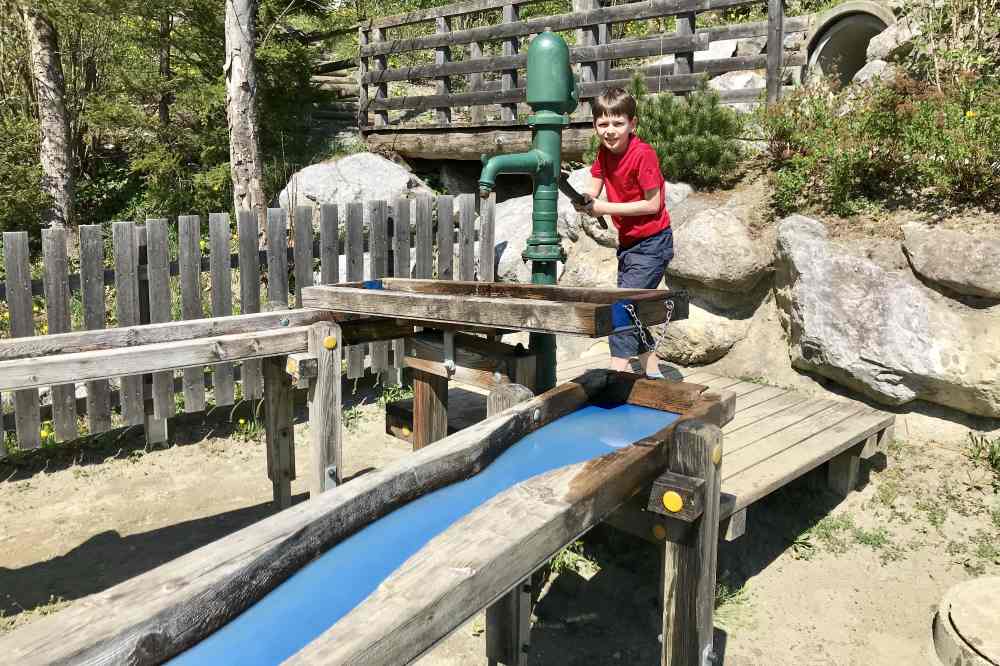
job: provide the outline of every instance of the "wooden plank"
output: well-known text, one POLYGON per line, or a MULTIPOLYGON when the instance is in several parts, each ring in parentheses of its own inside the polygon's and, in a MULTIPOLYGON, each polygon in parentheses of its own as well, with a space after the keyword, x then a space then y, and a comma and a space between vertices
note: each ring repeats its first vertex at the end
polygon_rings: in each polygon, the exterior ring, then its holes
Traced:
MULTIPOLYGON (((676 37, 679 39, 689 38, 695 35, 695 30, 696 14, 693 12, 686 12, 676 16, 676 37)), ((686 75, 694 73, 694 52, 686 50, 676 52, 673 74, 678 75, 686 75)))
MULTIPOLYGON (((580 384, 566 385, 440 443, 356 479, 332 491, 261 521, 103 592, 78 601, 61 611, 41 618, 0 636, 0 651, 10 663, 113 663, 144 659, 162 662, 187 649, 262 598, 301 567, 362 527, 422 495, 470 476, 487 461, 526 435, 581 406, 603 389, 607 376, 595 372, 580 384), (531 418, 537 408, 539 420, 531 418)), ((406 659, 388 660, 383 663, 404 663, 406 659)))
MULTIPOLYGON (((396 205, 393 240, 393 257, 394 261, 393 276, 410 278, 411 268, 411 255, 410 251, 411 243, 411 208, 410 199, 401 196, 396 205)), ((399 339, 392 342, 393 354, 393 368, 403 368, 402 362, 405 352, 403 339, 399 339)))
POLYGON ((321 283, 328 284, 339 282, 339 242, 338 209, 337 204, 321 204, 320 209, 320 243, 321 283))
POLYGON ((784 49, 784 15, 785 5, 784 0, 768 0, 768 28, 767 51, 767 101, 768 105, 774 104, 780 99, 784 49))
MULTIPOLYGON (((239 250, 240 311, 244 314, 256 313, 260 312, 260 267, 258 249, 259 232, 257 215, 252 210, 238 210, 237 215, 239 250)), ((248 360, 241 363, 241 379, 244 399, 257 399, 263 395, 263 384, 261 364, 256 360, 248 360)))
MULTIPOLYGON (((348 281, 364 280, 363 229, 363 219, 364 215, 363 206, 360 202, 350 202, 347 207, 345 248, 347 279, 348 281)), ((347 348, 347 378, 352 379, 363 377, 366 345, 359 345, 347 348)))
MULTIPOLYGON (((516 67, 510 67, 503 70, 501 76, 501 92, 506 92, 518 88, 518 73, 516 67)), ((517 56, 519 51, 519 39, 514 36, 503 40, 502 48, 503 56, 509 58, 517 56)), ((518 7, 514 3, 503 7, 503 23, 513 23, 518 21, 519 17, 518 7)), ((516 103, 501 104, 501 119, 507 121, 515 121, 517 116, 517 107, 516 103)))
POLYGON ((415 202, 415 212, 416 216, 415 223, 415 259, 414 278, 433 278, 433 237, 432 198, 428 196, 419 196, 415 202))
MULTIPOLYGON (((417 293, 432 295, 453 295, 496 298, 530 299, 590 304, 611 304, 622 299, 628 299, 639 304, 649 301, 662 311, 662 300, 671 297, 678 297, 683 293, 659 289, 630 289, 610 287, 574 287, 558 285, 547 285, 512 283, 485 283, 458 280, 446 281, 418 279, 390 278, 382 280, 384 289, 393 292, 417 293)), ((360 287, 360 283, 349 283, 343 287, 360 287)))
MULTIPOLYGON (((33 307, 30 284, 31 280, 28 239, 28 232, 3 232, 6 279, 5 283, 9 309, 11 337, 26 337, 35 335, 33 316, 33 307)), ((14 400, 16 431, 19 447, 24 450, 38 449, 42 444, 40 434, 40 403, 37 389, 15 391, 14 400)))
POLYGON ((759 390, 738 396, 737 401, 737 413, 790 392, 786 389, 774 386, 762 385, 759 390))
MULTIPOLYGON (((45 303, 49 334, 65 333, 71 331, 70 302, 66 232, 63 226, 55 226, 42 230, 42 249, 44 269, 45 303)), ((58 441, 67 441, 77 438, 75 383, 52 386, 51 396, 53 428, 58 441)))
MULTIPOLYGON (((530 649, 530 627, 532 592, 532 577, 529 576, 522 580, 509 592, 491 605, 487 607, 485 632, 486 654, 489 664, 498 664, 526 666, 530 649)), ((534 396, 531 390, 519 384, 503 384, 490 391, 487 401, 487 417, 492 417, 515 405, 531 400, 534 396)))
POLYGON ((459 334, 455 336, 454 367, 450 370, 444 366, 442 334, 426 331, 405 340, 405 352, 402 356, 404 366, 426 373, 491 390, 498 384, 525 379, 514 375, 519 372, 526 375, 528 363, 522 366, 519 362, 531 357, 527 351, 518 349, 512 346, 486 340, 475 336, 459 334))
POLYGON ((447 195, 437 196, 437 232, 436 236, 437 254, 436 276, 438 280, 452 280, 454 276, 453 268, 454 260, 454 250, 453 246, 454 232, 454 197, 447 195))
MULTIPOLYGON (((113 242, 115 257, 116 291, 116 313, 119 326, 132 326, 140 324, 138 265, 138 248, 134 223, 129 221, 112 223, 113 242)), ((142 392, 142 376, 131 374, 121 378, 120 395, 122 416, 128 425, 142 425, 145 421, 142 392)))
MULTIPOLYGON (((747 0, 717 0, 710 2, 703 0, 651 0, 647 2, 600 8, 588 11, 545 16, 521 21, 455 31, 442 32, 439 28, 435 34, 405 39, 392 40, 381 43, 370 43, 359 48, 359 57, 365 57, 434 48, 441 48, 478 41, 483 42, 537 34, 549 29, 556 32, 575 29, 596 24, 629 21, 659 17, 745 4, 747 0)), ((586 60, 598 60, 601 58, 586 58, 586 60)), ((439 17, 438 21, 448 19, 439 17)))
MULTIPOLYGON (((212 213, 209 217, 210 245, 211 305, 213 318, 232 315, 232 279, 230 267, 230 225, 228 213, 212 213)), ((233 405, 235 397, 234 368, 233 364, 217 364, 212 369, 214 376, 214 396, 216 406, 233 405)))
MULTIPOLYGON (((100 225, 80 225, 80 236, 81 297, 84 313, 84 328, 94 331, 104 329, 106 325, 106 308, 103 276, 104 270, 104 254, 103 233, 100 225)), ((106 379, 99 379, 86 383, 86 397, 89 432, 94 435, 111 429, 111 414, 110 385, 106 379)))
POLYGON ((475 236, 476 202, 478 198, 475 194, 465 194, 458 197, 459 209, 459 230, 458 235, 459 279, 465 281, 471 281, 476 279, 475 270, 475 251, 474 244, 475 236))
MULTIPOLYGON (((370 102, 368 87, 365 78, 369 71, 370 63, 370 58, 359 56, 357 60, 358 66, 358 80, 359 84, 358 97, 358 120, 359 126, 366 126, 369 124, 368 117, 368 110, 370 102)), ((359 48, 366 46, 370 41, 369 35, 370 29, 363 25, 358 30, 358 35, 357 39, 359 48)))
POLYGON ((291 482, 295 477, 295 470, 293 412, 293 390, 290 378, 285 371, 286 358, 282 356, 270 356, 262 361, 264 380, 264 408, 265 434, 269 477, 272 481, 275 508, 282 510, 291 506, 291 482))
POLYGON ((738 510, 745 507, 855 445, 864 441, 869 436, 887 427, 894 420, 892 415, 866 408, 851 413, 848 406, 840 406, 836 415, 844 417, 831 425, 828 420, 813 423, 811 429, 789 434, 782 439, 770 443, 766 451, 759 451, 755 465, 746 466, 747 456, 737 460, 730 468, 728 457, 723 460, 724 476, 723 491, 737 497, 731 510, 738 510))
MULTIPOLYGON (((172 318, 172 303, 170 287, 169 270, 170 257, 168 223, 167 219, 149 219, 146 223, 146 235, 150 322, 156 324, 169 323, 172 318)), ((153 373, 152 380, 152 396, 154 405, 153 416, 158 419, 166 419, 175 415, 176 407, 174 399, 174 375, 172 371, 153 373)), ((117 340, 113 343, 107 342, 105 348, 129 346, 134 338, 127 340, 117 340)), ((164 343, 168 340, 158 336, 149 339, 164 343)), ((119 329, 119 333, 125 332, 119 329)))
POLYGON ((846 498, 858 486, 861 456, 867 441, 855 445, 830 459, 827 468, 827 483, 832 492, 846 498))
MULTIPOLYGON (((766 68, 766 55, 758 55, 756 56, 736 56, 707 60, 694 61, 692 73, 706 73, 714 75, 735 71, 746 71, 766 68)), ((639 71, 646 77, 669 75, 677 71, 668 65, 650 65, 637 70, 623 69, 613 69, 609 71, 609 78, 616 79, 625 79, 639 71)), ((807 64, 807 55, 793 53, 785 55, 784 66, 800 66, 807 64)))
MULTIPOLYGON (((147 230, 145 225, 135 225, 135 238, 138 254, 138 271, 140 278, 138 287, 139 299, 139 324, 150 324, 150 288, 148 264, 147 230)), ((152 387, 153 377, 150 373, 142 377, 143 386, 142 391, 144 407, 144 432, 147 448, 153 448, 158 445, 167 443, 169 439, 169 425, 166 419, 158 418, 145 409, 146 393, 152 394, 152 387)))
POLYGON ((495 256, 495 215, 496 197, 495 192, 491 192, 488 198, 480 200, 480 247, 477 279, 480 281, 491 282, 495 280, 495 272, 497 260, 495 256))
MULTIPOLYGON (((370 263, 371 279, 380 279, 387 276, 388 272, 389 247, 388 230, 388 207, 385 201, 369 201, 369 229, 370 263)), ((388 357, 388 344, 384 342, 379 342, 371 344, 371 371, 375 373, 381 373, 389 368, 388 357)))
MULTIPOLYGON (((483 77, 481 73, 471 73, 468 78, 469 80, 469 88, 473 93, 482 90, 483 82, 483 77)), ((483 106, 478 105, 470 108, 470 118, 472 122, 481 122, 486 119, 485 110, 483 106)), ((469 59, 474 60, 481 59, 483 54, 482 44, 478 42, 473 42, 469 44, 469 59)))
MULTIPOLYGON (((373 57, 373 60, 375 73, 387 69, 387 56, 384 54, 373 57)), ((375 102, 382 100, 388 97, 388 87, 387 83, 381 83, 376 86, 375 102)), ((386 125, 389 123, 388 111, 378 111, 375 115, 375 126, 386 125)), ((378 27, 373 27, 370 34, 371 41, 376 42, 384 42, 383 29, 378 27)))
MULTIPOLYGON (((200 216, 179 216, 178 221, 178 238, 181 294, 181 318, 187 320, 200 319, 204 317, 202 301, 201 275, 200 216)), ((203 379, 204 369, 191 367, 184 370, 183 381, 184 411, 188 413, 204 411, 206 405, 206 393, 203 379)))
MULTIPOLYGON (((436 121, 443 123, 450 123, 452 118, 451 109, 451 102, 447 99, 451 94, 449 77, 444 76, 437 79, 436 86, 436 97, 444 101, 436 107, 436 121)), ((435 50, 435 65, 442 65, 450 61, 451 55, 449 46, 450 20, 444 16, 435 18, 435 31, 438 36, 443 36, 444 40, 435 50)))
POLYGON ((663 549, 663 576, 661 582, 663 605, 662 663, 680 666, 701 666, 704 662, 703 655, 709 654, 713 645, 713 613, 715 593, 719 517, 720 469, 722 434, 718 427, 699 423, 684 423, 675 428, 668 456, 670 471, 704 480, 705 509, 701 517, 694 525, 683 525, 669 518, 666 523, 668 536, 663 549))
POLYGON ((832 401, 820 399, 813 399, 798 404, 763 418, 758 417, 754 418, 744 417, 743 422, 725 432, 731 443, 727 448, 727 453, 733 455, 790 428, 799 427, 822 414, 835 408, 839 404, 832 401))
POLYGON ((269 310, 285 309, 289 307, 288 299, 289 291, 288 268, 288 223, 287 212, 283 209, 269 208, 267 212, 268 229, 267 234, 268 243, 267 264, 267 298, 269 310))
POLYGON ((309 206, 297 206, 295 210, 294 237, 295 308, 302 308, 301 295, 302 288, 313 285, 313 208, 309 206))
POLYGON ((333 488, 343 482, 343 464, 341 418, 341 360, 342 338, 340 326, 331 322, 324 322, 311 325, 309 333, 309 351, 317 359, 317 376, 310 384, 309 395, 309 425, 311 453, 311 469, 309 475, 310 498, 315 498, 322 492, 333 488))
POLYGON ((458 2, 423 10, 418 10, 388 17, 374 19, 370 25, 385 28, 410 24, 445 16, 458 16, 471 13, 475 13, 489 9, 515 7, 520 4, 535 2, 538 0, 469 0, 465 2, 458 2))
POLYGON ((413 450, 417 451, 447 436, 448 386, 448 379, 420 370, 413 370, 413 387, 414 391, 413 406, 414 411, 413 424, 413 450))
POLYGON ((780 414, 792 412, 798 407, 809 400, 808 396, 794 392, 785 391, 754 405, 740 407, 739 401, 737 407, 737 414, 733 421, 727 425, 724 431, 731 443, 729 448, 736 448, 740 439, 736 432, 753 424, 771 419, 780 414))

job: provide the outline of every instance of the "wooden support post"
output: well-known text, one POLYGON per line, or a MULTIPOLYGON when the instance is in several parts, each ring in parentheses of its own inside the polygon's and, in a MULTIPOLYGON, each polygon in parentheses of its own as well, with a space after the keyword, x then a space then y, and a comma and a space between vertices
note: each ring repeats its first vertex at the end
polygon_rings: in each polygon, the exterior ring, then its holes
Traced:
MULTIPOLYGON (((518 87, 518 77, 517 68, 505 70, 501 75, 501 91, 509 91, 518 87)), ((503 8, 503 24, 510 24, 518 21, 518 5, 506 4, 503 8)), ((505 121, 514 121, 517 116, 517 103, 512 103, 501 104, 501 119, 505 121)), ((503 56, 511 56, 518 54, 519 48, 519 40, 515 37, 503 40, 503 56)))
POLYGON ((293 413, 293 392, 291 380, 286 371, 286 356, 275 356, 263 359, 265 428, 268 468, 268 476, 272 480, 275 505, 279 510, 291 507, 291 482, 295 477, 293 413))
MULTIPOLYGON (((66 231, 61 225, 42 230, 42 244, 44 263, 43 281, 49 334, 65 333, 71 331, 70 300, 66 231)), ((58 441, 69 441, 77 437, 75 384, 51 386, 52 419, 55 433, 58 441)))
POLYGON ((771 105, 780 99, 781 92, 784 43, 784 0, 768 0, 767 60, 766 93, 767 104, 771 105))
MULTIPOLYGON (((472 123, 480 123, 486 120, 485 107, 482 105, 472 105, 470 108, 470 119, 472 123)), ((483 75, 479 72, 469 74, 469 89, 473 92, 480 92, 483 88, 483 75)), ((469 58, 473 60, 482 59, 482 44, 479 42, 471 42, 469 45, 469 58)))
MULTIPOLYGON (((532 579, 530 575, 486 609, 486 650, 489 666, 501 664, 508 666, 526 666, 530 639, 530 624, 532 589, 532 579)), ((487 401, 487 417, 493 416, 516 404, 529 400, 533 397, 532 391, 526 387, 518 384, 500 384, 489 393, 487 401)))
POLYGON ((666 518, 667 538, 663 545, 662 594, 663 627, 661 663, 665 666, 704 666, 713 647, 713 610, 716 576, 722 448, 722 435, 719 427, 695 421, 677 425, 668 457, 669 471, 704 480, 704 509, 700 518, 692 523, 666 518))
MULTIPOLYGON (((150 270, 148 256, 147 228, 138 224, 135 228, 136 242, 138 250, 138 264, 141 274, 141 267, 146 266, 146 279, 140 278, 138 283, 139 293, 139 324, 148 324, 152 322, 151 313, 151 300, 155 289, 150 280, 150 270)), ((168 442, 168 419, 156 416, 155 403, 153 413, 144 412, 144 429, 147 445, 151 447, 157 444, 162 444, 168 442)), ((148 374, 143 376, 143 383, 149 385, 153 394, 154 375, 148 374)))
MULTIPOLYGON (((366 57, 359 57, 357 74, 359 87, 358 100, 358 124, 360 129, 369 126, 368 113, 369 99, 368 90, 368 86, 365 80, 365 76, 368 72, 370 59, 366 57)), ((358 34, 358 42, 359 48, 369 44, 369 33, 371 21, 366 21, 359 25, 358 34)))
POLYGON ((311 469, 309 475, 310 497, 315 497, 320 493, 341 483, 343 479, 341 421, 342 400, 341 395, 341 381, 342 335, 340 326, 331 322, 321 322, 311 326, 309 334, 309 351, 316 360, 316 375, 309 386, 309 425, 311 444, 311 469))
POLYGON ((414 406, 413 421, 413 450, 420 449, 447 436, 448 379, 427 372, 413 369, 414 406))
MULTIPOLYGON (((590 25, 576 31, 578 45, 586 47, 597 46, 599 38, 597 25, 590 25)), ((580 83, 589 83, 597 80, 598 72, 598 61, 580 63, 579 77, 580 83)), ((582 12, 600 8, 600 0, 573 0, 573 12, 582 12)), ((582 102, 573 115, 578 118, 591 115, 591 107, 590 102, 582 102)))
MULTIPOLYGON (((389 121, 388 110, 376 110, 375 119, 375 125, 378 127, 388 125, 389 121)), ((387 67, 388 59, 386 55, 374 56, 374 72, 384 71, 387 67)), ((384 100, 388 98, 388 84, 384 82, 377 84, 375 98, 377 100, 384 100)), ((378 27, 373 27, 371 33, 371 40, 375 42, 380 42, 384 40, 383 29, 378 27)))
MULTIPOLYGON (((695 12, 676 15, 676 33, 678 37, 689 37, 695 35, 695 12)), ((676 53, 673 75, 687 75, 693 73, 694 69, 694 52, 684 52, 676 53)))
POLYGON ((859 478, 860 462, 866 442, 862 442, 832 458, 827 465, 827 484, 831 491, 842 497, 846 497, 857 487, 859 478))
MULTIPOLYGON (((446 46, 435 48, 435 65, 443 65, 451 60, 450 48, 446 46)), ((436 111, 436 122, 441 123, 451 123, 452 117, 450 105, 443 107, 438 107, 436 111)), ((450 95, 450 85, 448 75, 437 78, 436 95, 450 95)), ((436 18, 436 34, 445 34, 451 31, 449 17, 442 16, 436 18)))

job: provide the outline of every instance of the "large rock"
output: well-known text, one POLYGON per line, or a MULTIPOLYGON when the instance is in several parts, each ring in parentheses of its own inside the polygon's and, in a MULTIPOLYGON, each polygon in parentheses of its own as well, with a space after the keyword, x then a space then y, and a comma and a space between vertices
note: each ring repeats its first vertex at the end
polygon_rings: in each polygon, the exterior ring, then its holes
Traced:
POLYGON ((874 60, 869 62, 854 74, 851 82, 864 85, 879 81, 885 84, 889 84, 893 83, 898 75, 898 66, 883 60, 874 60))
POLYGON ((696 282, 712 289, 731 292, 746 292, 752 289, 768 271, 773 255, 770 248, 752 238, 748 228, 732 210, 716 208, 703 211, 675 229, 674 236, 675 257, 666 270, 669 276, 696 282))
POLYGON ((660 338, 657 347, 658 356, 669 361, 687 365, 711 363, 723 357, 734 345, 745 337, 750 324, 750 319, 731 319, 691 304, 689 308, 689 317, 684 320, 670 323, 660 338))
POLYGON ((913 40, 922 34, 922 29, 919 24, 907 18, 904 18, 889 26, 881 33, 871 39, 867 47, 866 56, 867 61, 882 60, 891 62, 900 60, 908 54, 913 48, 913 40))
POLYGON ((915 272, 926 280, 946 287, 960 294, 1000 300, 1000 236, 987 237, 975 236, 958 231, 943 229, 933 229, 917 224, 903 226, 904 237, 903 248, 915 272), (940 250, 947 247, 946 253, 940 250))
POLYGON ((294 174, 277 198, 280 207, 334 203, 342 206, 350 202, 366 202, 376 200, 386 200, 392 208, 401 195, 434 194, 429 187, 405 168, 376 154, 363 152, 308 166, 294 174))
POLYGON ((793 366, 822 375, 885 404, 898 405, 918 398, 982 416, 1000 416, 1000 336, 995 335, 1000 319, 995 313, 957 308, 936 293, 882 269, 869 260, 850 255, 828 241, 823 224, 795 214, 780 223, 778 231, 778 260, 775 278, 776 296, 783 311, 793 366))
POLYGON ((720 91, 737 90, 751 88, 762 88, 766 87, 766 79, 762 76, 753 71, 733 71, 722 74, 711 79, 708 84, 710 88, 720 91))

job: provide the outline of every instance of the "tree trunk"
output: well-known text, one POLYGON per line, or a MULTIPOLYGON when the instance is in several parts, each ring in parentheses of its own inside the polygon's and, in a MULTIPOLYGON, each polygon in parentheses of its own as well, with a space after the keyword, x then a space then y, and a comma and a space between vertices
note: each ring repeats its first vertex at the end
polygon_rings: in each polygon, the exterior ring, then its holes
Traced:
POLYGON ((65 225, 73 219, 73 189, 72 158, 67 110, 65 104, 65 85, 56 29, 50 20, 40 12, 25 6, 21 11, 27 33, 33 86, 36 96, 41 140, 39 153, 43 171, 43 188, 52 198, 52 204, 44 221, 47 225, 65 225))
POLYGON ((169 126, 170 118, 169 111, 173 98, 173 94, 168 88, 172 75, 170 60, 170 40, 172 25, 172 18, 168 10, 159 19, 159 71, 162 89, 158 103, 158 117, 162 126, 169 126))
POLYGON ((255 51, 257 0, 226 0, 225 30, 226 48, 226 59, 225 64, 227 117, 230 137, 230 156, 235 208, 237 216, 240 210, 252 210, 258 215, 261 230, 265 228, 266 203, 262 187, 262 170, 259 153, 258 124, 256 105, 257 82, 255 51))

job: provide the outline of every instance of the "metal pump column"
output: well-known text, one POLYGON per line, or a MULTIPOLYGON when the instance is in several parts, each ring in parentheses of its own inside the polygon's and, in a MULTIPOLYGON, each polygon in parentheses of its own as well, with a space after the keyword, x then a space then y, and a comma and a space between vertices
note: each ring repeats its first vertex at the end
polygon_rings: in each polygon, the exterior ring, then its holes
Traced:
MULTIPOLYGON (((534 178, 532 231, 522 256, 525 261, 532 260, 532 284, 556 284, 557 261, 566 261, 557 228, 558 180, 560 173, 562 128, 570 123, 568 116, 578 105, 575 81, 569 62, 569 50, 563 39, 547 29, 533 39, 528 49, 526 101, 534 113, 527 119, 532 131, 532 149, 524 153, 499 155, 486 160, 479 181, 480 195, 486 197, 494 189, 496 176, 502 173, 530 174, 534 178)), ((537 358, 536 393, 552 388, 556 381, 556 353, 555 335, 531 333, 530 346, 537 358)))

